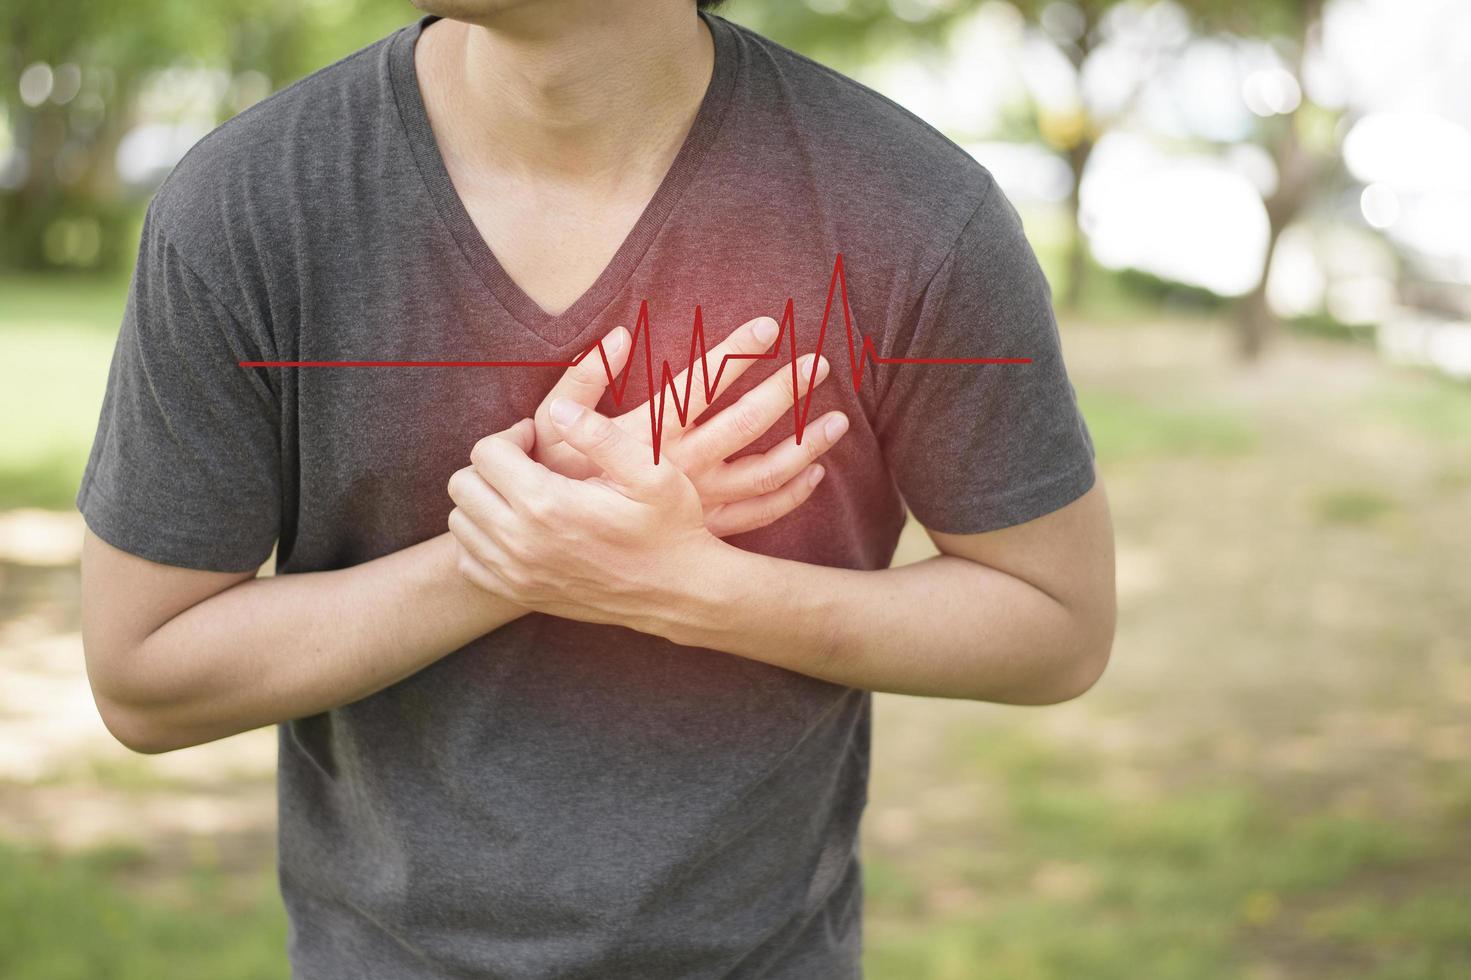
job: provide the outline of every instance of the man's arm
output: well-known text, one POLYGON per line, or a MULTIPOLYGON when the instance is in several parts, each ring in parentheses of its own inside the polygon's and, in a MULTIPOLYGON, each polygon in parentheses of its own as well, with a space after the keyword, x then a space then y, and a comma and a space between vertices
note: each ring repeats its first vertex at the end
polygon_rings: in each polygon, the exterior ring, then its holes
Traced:
POLYGON ((103 721, 117 739, 135 751, 157 753, 197 744, 265 725, 318 713, 363 698, 413 673, 525 612, 522 608, 473 588, 455 573, 454 545, 446 534, 349 569, 257 579, 248 574, 198 571, 155 563, 114 548, 88 530, 83 549, 83 637, 90 683, 103 721))
MULTIPOLYGON (((448 533, 352 568, 268 578, 188 569, 149 561, 113 546, 88 529, 83 550, 84 647, 93 694, 105 723, 118 740, 140 752, 163 752, 339 707, 390 686, 529 610, 474 587, 456 571, 456 548, 448 533)), ((695 422, 751 362, 737 360, 718 387, 705 378, 684 419, 666 426, 667 457, 695 482, 706 526, 714 534, 729 534, 767 524, 796 508, 811 494, 808 467, 840 438, 819 434, 799 447, 786 443, 728 465, 723 459, 763 434, 792 407, 792 389, 778 372, 701 425, 695 422)), ((608 381, 603 359, 589 356, 566 372, 542 404, 564 397, 586 406, 596 405, 608 381)), ((775 333, 759 330, 770 318, 759 318, 743 325, 709 354, 712 367, 731 354, 750 356, 768 347, 775 333)), ((649 407, 643 404, 614 423, 640 446, 649 407)), ((620 327, 610 335, 609 373, 617 371, 628 355, 627 331, 620 327)), ((582 458, 559 446, 569 467, 582 458)))
POLYGON ((915 564, 878 571, 838 569, 756 555, 727 548, 708 567, 710 577, 682 603, 670 604, 658 630, 677 642, 720 649, 846 685, 904 694, 964 698, 1016 704, 1048 704, 1085 693, 1103 673, 1111 650, 1115 619, 1114 562, 1109 512, 1102 483, 1077 500, 1041 518, 1006 529, 974 535, 930 534, 943 554, 915 564))
POLYGON ((730 652, 837 683, 880 691, 1022 703, 1050 703, 1078 696, 1100 676, 1110 652, 1114 627, 1113 549, 1107 504, 1101 484, 1050 515, 1012 527, 979 535, 933 535, 944 554, 916 565, 878 571, 837 569, 743 552, 711 536, 701 524, 697 493, 677 468, 652 465, 646 452, 601 415, 561 401, 550 410, 566 441, 602 466, 608 478, 573 484, 530 460, 534 434, 529 420, 477 443, 472 466, 456 473, 450 529, 460 545, 460 572, 491 594, 561 616, 624 625, 680 643, 730 652))

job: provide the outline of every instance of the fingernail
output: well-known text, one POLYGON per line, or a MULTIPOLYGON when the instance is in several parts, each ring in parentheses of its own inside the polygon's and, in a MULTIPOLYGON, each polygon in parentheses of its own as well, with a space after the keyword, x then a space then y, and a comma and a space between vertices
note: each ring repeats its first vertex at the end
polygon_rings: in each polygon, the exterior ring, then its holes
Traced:
POLYGON ((576 422, 583 412, 583 406, 569 399, 558 397, 550 407, 550 415, 554 422, 564 425, 570 425, 576 422))
POLYGON ((778 325, 775 320, 768 317, 757 320, 753 326, 753 333, 757 341, 767 346, 774 341, 778 333, 778 325))
POLYGON ((606 354, 613 355, 622 351, 624 345, 626 333, 621 328, 616 330, 607 337, 603 343, 603 347, 606 354))
POLYGON ((799 373, 804 376, 810 372, 811 367, 814 355, 808 354, 798 359, 797 365, 799 373))
POLYGON ((810 472, 808 481, 811 486, 815 486, 820 482, 824 475, 824 468, 818 464, 810 472))
POLYGON ((827 437, 830 442, 834 442, 848 429, 848 419, 843 415, 838 415, 829 419, 825 425, 825 432, 827 437))

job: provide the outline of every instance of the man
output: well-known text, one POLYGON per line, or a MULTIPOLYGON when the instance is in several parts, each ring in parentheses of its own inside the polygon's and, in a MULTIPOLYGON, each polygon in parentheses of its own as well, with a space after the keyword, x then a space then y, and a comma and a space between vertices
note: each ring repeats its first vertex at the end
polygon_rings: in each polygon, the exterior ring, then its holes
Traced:
POLYGON ((84 558, 85 637, 90 678, 103 719, 124 744, 156 753, 279 722, 280 883, 292 926, 288 951, 298 977, 833 978, 860 975, 861 891, 856 832, 866 796, 872 690, 1041 705, 1081 694, 1103 671, 1113 634, 1112 548, 1107 508, 1060 352, 1048 289, 1012 208, 987 172, 941 136, 875 93, 682 0, 426 0, 422 19, 239 114, 191 149, 152 201, 96 443, 78 499, 90 527, 84 558), (906 503, 944 554, 890 570, 906 503), (300 362, 534 361, 544 368, 305 367, 300 362), (686 365, 697 321, 727 340, 661 394, 662 364, 686 365), (819 360, 789 361, 814 347, 839 253, 843 272, 819 360), (799 443, 788 407, 832 370, 841 376, 812 390, 799 443), (883 363, 976 358, 1031 359, 1006 365, 883 363), (253 577, 275 545, 277 576, 253 577))

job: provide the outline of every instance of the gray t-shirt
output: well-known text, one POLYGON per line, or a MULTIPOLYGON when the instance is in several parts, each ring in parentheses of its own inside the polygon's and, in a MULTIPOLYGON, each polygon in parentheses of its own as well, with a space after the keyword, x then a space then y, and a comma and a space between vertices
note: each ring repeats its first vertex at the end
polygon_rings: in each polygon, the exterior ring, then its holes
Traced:
MULTIPOLYGON (((547 315, 503 272, 456 195, 434 141, 413 70, 414 44, 428 16, 233 117, 188 152, 151 201, 98 430, 77 503, 99 537, 152 561, 200 569, 253 570, 278 546, 278 574, 347 568, 442 533, 451 507, 444 487, 478 438, 530 414, 561 371, 557 368, 239 368, 240 360, 567 360, 650 301, 653 364, 684 365, 696 303, 712 342, 746 319, 794 305, 800 350, 815 344, 836 255, 843 254, 853 324, 883 358, 1032 357, 1030 365, 869 365, 855 388, 839 308, 823 342, 835 376, 814 395, 810 417, 841 407, 853 421, 810 502, 778 524, 729 539, 746 550, 833 566, 878 570, 890 562, 907 506, 931 529, 975 533, 1028 521, 1071 502, 1093 485, 1092 448, 1064 369, 1048 288, 1012 207, 986 170, 932 129, 878 94, 719 17, 707 16, 717 46, 713 77, 688 137, 654 198, 597 282, 565 314, 547 315)), ((861 887, 856 845, 869 765, 870 694, 753 661, 614 628, 532 614, 515 621, 385 690, 347 706, 279 726, 279 869, 295 975, 306 978, 840 978, 860 975, 861 887)), ((645 359, 637 355, 626 407, 642 399, 645 359)), ((759 363, 733 389, 738 395, 778 367, 759 363)), ((782 423, 751 447, 762 451, 792 431, 782 423)))

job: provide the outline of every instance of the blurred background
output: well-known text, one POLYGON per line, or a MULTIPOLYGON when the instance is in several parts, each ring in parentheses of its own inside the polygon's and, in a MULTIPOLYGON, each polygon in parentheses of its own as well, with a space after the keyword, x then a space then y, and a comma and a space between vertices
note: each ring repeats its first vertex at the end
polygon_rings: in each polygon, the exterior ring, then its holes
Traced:
MULTIPOLYGON (((1471 976, 1471 10, 1465 0, 805 0, 732 0, 721 12, 867 83, 933 123, 991 169, 1019 209, 1052 283, 1067 356, 1111 492, 1119 538, 1120 629, 1110 672, 1083 700, 1042 710, 878 696, 874 780, 865 836, 868 967, 871 978, 1457 978, 1471 976)), ((146 200, 182 152, 224 118, 417 16, 403 0, 232 0, 203 4, 12 0, 0 29, 0 665, 0 976, 24 978, 285 978, 285 925, 274 883, 274 733, 269 729, 161 757, 133 756, 106 736, 85 683, 79 632, 77 557, 82 525, 70 504, 90 445, 146 200)), ((909 528, 900 561, 930 554, 923 532, 909 528)))

